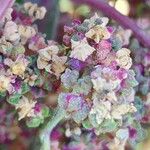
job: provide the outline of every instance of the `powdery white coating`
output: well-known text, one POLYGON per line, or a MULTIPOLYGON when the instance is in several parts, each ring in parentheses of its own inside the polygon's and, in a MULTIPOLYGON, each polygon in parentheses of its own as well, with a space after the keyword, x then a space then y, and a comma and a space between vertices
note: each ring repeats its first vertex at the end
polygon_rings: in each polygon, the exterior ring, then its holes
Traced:
POLYGON ((132 60, 130 56, 130 50, 126 48, 124 48, 120 49, 118 52, 117 50, 116 57, 117 57, 116 60, 120 67, 124 68, 125 69, 130 69, 132 65, 132 60))
POLYGON ((88 31, 85 35, 87 38, 91 38, 92 39, 97 43, 101 42, 100 41, 100 40, 105 39, 109 39, 110 38, 110 34, 106 27, 101 27, 101 25, 96 25, 98 26, 95 26, 88 31))
POLYGON ((11 72, 15 75, 17 75, 21 77, 25 76, 24 75, 24 73, 29 63, 29 62, 25 57, 25 55, 18 55, 17 59, 14 61, 10 60, 12 59, 7 58, 4 60, 4 64, 10 67, 10 72, 11 72))
POLYGON ((30 16, 34 18, 36 21, 36 19, 40 19, 40 20, 44 18, 46 13, 46 8, 44 7, 38 7, 38 5, 36 4, 30 3, 32 2, 28 2, 24 4, 24 8, 25 10, 29 15, 30 16))
POLYGON ((7 40, 11 42, 18 42, 20 39, 20 35, 18 31, 18 27, 16 23, 12 21, 7 21, 9 22, 6 22, 4 29, 4 33, 3 34, 6 39, 7 40))
POLYGON ((49 61, 52 60, 52 56, 57 55, 59 50, 59 48, 55 45, 51 45, 53 46, 49 46, 39 50, 38 52, 39 54, 37 61, 37 65, 39 69, 43 69, 47 66, 49 61))
POLYGON ((24 42, 25 42, 32 37, 36 35, 36 33, 35 29, 31 26, 18 25, 18 33, 19 33, 23 43, 24 42))
POLYGON ((19 114, 19 116, 18 120, 20 120, 26 117, 34 117, 35 116, 34 111, 35 104, 38 102, 30 100, 26 97, 24 96, 23 95, 21 99, 20 99, 19 103, 15 105, 15 108, 20 110, 18 114, 19 114))
POLYGON ((90 55, 96 50, 94 48, 89 45, 85 37, 83 40, 79 41, 75 41, 71 40, 72 48, 72 50, 70 56, 71 58, 75 58, 81 60, 81 61, 85 61, 89 55, 90 55))

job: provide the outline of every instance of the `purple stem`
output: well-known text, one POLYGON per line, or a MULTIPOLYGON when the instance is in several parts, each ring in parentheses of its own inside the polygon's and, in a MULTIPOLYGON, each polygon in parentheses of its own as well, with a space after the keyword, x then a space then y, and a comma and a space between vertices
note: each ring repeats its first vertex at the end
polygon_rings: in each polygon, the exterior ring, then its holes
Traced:
POLYGON ((114 19, 116 21, 124 27, 124 28, 131 29, 134 35, 139 41, 140 42, 145 46, 145 47, 150 48, 150 36, 149 36, 141 29, 140 29, 134 21, 128 17, 123 15, 119 12, 113 7, 111 7, 108 3, 103 0, 71 0, 74 2, 78 4, 86 4, 94 8, 95 9, 97 9, 101 11, 110 18, 114 19))
POLYGON ((8 8, 12 7, 15 1, 16 0, 0 0, 0 21, 2 19, 4 15, 8 8))

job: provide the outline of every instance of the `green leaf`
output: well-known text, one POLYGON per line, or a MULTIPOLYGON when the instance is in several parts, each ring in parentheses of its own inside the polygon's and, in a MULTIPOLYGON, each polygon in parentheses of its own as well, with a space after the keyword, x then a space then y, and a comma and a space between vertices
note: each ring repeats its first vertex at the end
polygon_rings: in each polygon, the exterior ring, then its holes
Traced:
POLYGON ((7 99, 8 103, 9 103, 13 105, 19 104, 18 103, 22 95, 17 93, 16 94, 12 95, 7 99))
POLYGON ((20 54, 24 54, 25 50, 24 46, 20 45, 17 45, 16 47, 12 49, 11 54, 12 55, 18 56, 16 55, 20 54))
POLYGON ((45 82, 43 88, 44 89, 48 91, 51 91, 52 90, 52 86, 51 82, 45 82))
POLYGON ((124 115, 124 120, 123 121, 126 126, 131 126, 129 125, 133 124, 134 120, 133 114, 129 113, 128 115, 127 113, 125 117, 124 115))
POLYGON ((104 121, 100 127, 100 130, 102 130, 102 132, 112 132, 116 130, 118 126, 118 123, 116 122, 112 119, 108 119, 104 121))
POLYGON ((38 117, 34 117, 36 118, 30 118, 30 119, 26 121, 26 125, 30 128, 34 128, 39 127, 40 124, 44 122, 44 118, 38 117))
POLYGON ((130 83, 131 86, 134 87, 138 85, 138 82, 135 80, 131 80, 130 83))
POLYGON ((46 118, 50 116, 50 112, 49 108, 45 106, 42 110, 42 114, 44 118, 46 118))
POLYGON ((87 129, 91 129, 93 127, 88 119, 85 119, 82 123, 83 127, 87 129))
POLYGON ((22 88, 22 94, 24 94, 28 92, 29 90, 30 92, 30 87, 27 83, 23 83, 21 90, 22 88))
POLYGON ((39 69, 35 67, 34 70, 34 71, 36 75, 40 75, 40 70, 39 69))
POLYGON ((34 86, 37 86, 41 84, 41 80, 39 79, 37 79, 34 84, 34 86))
POLYGON ((29 62, 31 63, 27 66, 30 66, 36 64, 37 60, 37 55, 32 55, 27 57, 29 62))
POLYGON ((0 98, 2 98, 6 96, 6 92, 0 92, 0 98))

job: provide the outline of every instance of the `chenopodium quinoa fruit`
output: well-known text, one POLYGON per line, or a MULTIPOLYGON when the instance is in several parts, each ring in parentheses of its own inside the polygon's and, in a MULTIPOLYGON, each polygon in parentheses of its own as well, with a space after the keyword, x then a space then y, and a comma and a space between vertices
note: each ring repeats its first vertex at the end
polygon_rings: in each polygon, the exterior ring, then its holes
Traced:
MULTIPOLYGON (((135 93, 133 88, 138 84, 135 78, 135 73, 131 68, 132 64, 132 60, 130 56, 130 50, 117 45, 113 27, 108 26, 109 19, 105 17, 100 17, 96 14, 92 17, 83 21, 82 23, 78 20, 74 20, 70 26, 64 26, 63 46, 53 41, 46 40, 43 34, 38 32, 38 27, 33 23, 37 19, 43 19, 46 12, 45 8, 38 7, 37 5, 30 3, 26 3, 21 9, 16 6, 14 9, 10 8, 4 17, 0 27, 0 97, 12 105, 18 112, 18 120, 24 119, 28 127, 37 127, 42 124, 46 118, 50 118, 49 122, 45 129, 42 130, 40 136, 42 143, 45 140, 46 132, 50 134, 52 129, 56 126, 59 121, 63 119, 70 119, 76 122, 81 128, 92 129, 96 135, 107 133, 116 133, 115 141, 119 146, 119 143, 125 143, 129 136, 128 129, 134 121, 134 115, 138 109, 134 105, 134 97, 135 93), (56 95, 55 103, 56 107, 52 105, 46 105, 48 97, 52 94, 56 95)), ((111 149, 113 144, 109 144, 111 149)))

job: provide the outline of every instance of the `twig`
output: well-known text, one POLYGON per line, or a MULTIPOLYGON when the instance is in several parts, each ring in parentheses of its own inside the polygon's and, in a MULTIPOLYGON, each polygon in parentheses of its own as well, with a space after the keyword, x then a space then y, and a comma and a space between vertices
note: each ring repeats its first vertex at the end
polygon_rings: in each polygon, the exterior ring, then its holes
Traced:
POLYGON ((41 131, 39 137, 40 137, 41 145, 41 149, 39 150, 51 150, 51 143, 50 136, 52 131, 56 126, 64 117, 66 113, 64 109, 63 111, 63 109, 58 107, 55 112, 52 118, 50 118, 50 119, 46 125, 41 131))
POLYGON ((139 42, 145 46, 145 47, 150 48, 150 36, 149 36, 141 29, 140 29, 134 21, 128 17, 123 15, 114 8, 109 5, 108 3, 103 0, 71 0, 74 2, 78 4, 86 4, 94 8, 95 9, 97 9, 101 11, 110 18, 114 19, 116 21, 125 28, 130 29, 131 29, 134 35, 139 41, 139 42))
POLYGON ((5 13, 8 8, 12 7, 13 3, 14 5, 15 0, 0 0, 0 21, 2 19, 5 13))
POLYGON ((41 31, 45 33, 46 33, 46 38, 48 39, 55 40, 57 33, 57 29, 60 15, 59 6, 59 0, 41 0, 40 4, 41 6, 45 6, 47 10, 46 16, 45 16, 43 24, 41 25, 42 22, 39 22, 40 28, 41 31))

